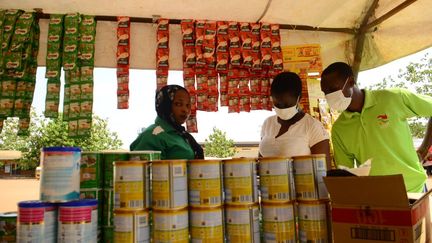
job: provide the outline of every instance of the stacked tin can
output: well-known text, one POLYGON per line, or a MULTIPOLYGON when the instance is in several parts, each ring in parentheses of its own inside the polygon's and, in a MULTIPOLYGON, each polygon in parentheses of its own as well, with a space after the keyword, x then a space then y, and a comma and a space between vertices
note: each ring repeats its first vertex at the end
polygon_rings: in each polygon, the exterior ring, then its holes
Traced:
POLYGON ((256 168, 256 160, 249 158, 238 158, 238 159, 223 160, 224 176, 225 206, 225 215, 226 241, 233 243, 235 242, 256 243, 260 242, 259 206, 258 197, 258 186, 256 168))
POLYGON ((150 195, 150 161, 156 159, 160 159, 160 152, 156 151, 134 151, 132 152, 106 152, 102 153, 104 169, 103 208, 103 215, 102 219, 103 229, 103 242, 131 242, 150 242, 150 225, 149 221, 150 195))
POLYGON ((40 187, 40 201, 23 201, 18 203, 17 236, 17 242, 97 242, 97 200, 93 199, 79 199, 80 177, 80 163, 81 149, 72 147, 49 147, 42 150, 41 157, 42 169, 40 187))
POLYGON ((299 242, 332 242, 331 235, 331 227, 329 199, 328 193, 322 178, 326 175, 326 157, 323 153, 319 155, 301 156, 293 157, 294 176, 296 197, 297 202, 298 234, 299 242))
MULTIPOLYGON (((136 151, 132 152, 126 151, 106 151, 102 152, 82 152, 81 159, 80 198, 91 198, 98 199, 98 223, 99 227, 98 232, 98 242, 114 242, 114 216, 115 198, 119 199, 119 196, 115 197, 114 172, 114 165, 116 161, 139 161, 134 164, 147 164, 149 161, 160 158, 160 151, 136 151)), ((122 181, 119 185, 128 184, 129 182, 122 181)), ((145 208, 142 204, 139 208, 145 208)), ((120 200, 116 203, 120 205, 120 200)), ((131 204, 136 203, 131 201, 131 204)))
POLYGON ((261 199, 262 219, 262 224, 263 238, 264 242, 283 242, 292 243, 296 242, 295 200, 296 200, 295 194, 293 170, 293 163, 291 158, 276 157, 274 158, 259 158, 259 167, 261 199))
POLYGON ((188 195, 189 201, 190 237, 192 242, 213 243, 224 243, 224 221, 223 198, 223 177, 222 160, 190 160, 188 163, 188 195))
POLYGON ((189 242, 188 205, 187 168, 187 160, 160 160, 152 162, 152 191, 151 195, 152 213, 152 243, 168 242, 185 243, 189 242))

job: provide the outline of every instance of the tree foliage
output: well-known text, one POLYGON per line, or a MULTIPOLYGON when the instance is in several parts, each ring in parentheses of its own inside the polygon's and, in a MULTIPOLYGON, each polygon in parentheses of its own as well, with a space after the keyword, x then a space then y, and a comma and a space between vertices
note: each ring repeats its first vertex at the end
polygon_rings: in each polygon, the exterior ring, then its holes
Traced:
MULTIPOLYGON (((378 90, 378 89, 395 88, 402 88, 410 90, 418 94, 422 94, 432 96, 432 58, 427 54, 418 62, 412 62, 407 65, 404 69, 399 69, 399 73, 396 77, 390 76, 384 78, 382 82, 377 84, 368 86, 367 89, 378 90)), ((409 120, 409 125, 411 129, 412 133, 414 137, 420 138, 424 137, 427 123, 427 118, 413 118, 409 120)))
POLYGON ((70 146, 79 147, 84 151, 94 151, 120 148, 122 142, 118 137, 117 133, 109 131, 107 121, 96 116, 93 116, 93 122, 90 137, 72 138, 68 136, 68 123, 63 121, 60 114, 59 118, 49 119, 36 115, 32 110, 31 115, 31 121, 28 136, 17 136, 18 126, 18 119, 14 118, 10 118, 6 121, 0 136, 0 149, 5 150, 17 150, 22 152, 23 156, 20 162, 21 169, 32 169, 39 165, 40 152, 43 147, 62 146, 70 146))
POLYGON ((235 153, 235 149, 234 142, 232 139, 227 138, 226 133, 221 130, 214 127, 213 129, 213 133, 209 135, 209 136, 205 141, 204 148, 205 146, 205 155, 211 157, 224 158, 231 157, 236 154, 235 153))

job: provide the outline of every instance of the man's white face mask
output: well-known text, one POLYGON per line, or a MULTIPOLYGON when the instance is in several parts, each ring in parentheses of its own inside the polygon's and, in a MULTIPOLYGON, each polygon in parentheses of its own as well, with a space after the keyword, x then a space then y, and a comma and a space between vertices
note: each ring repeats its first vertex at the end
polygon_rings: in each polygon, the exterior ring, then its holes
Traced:
POLYGON ((274 109, 278 117, 283 120, 288 120, 295 116, 298 112, 298 108, 297 107, 299 99, 299 96, 295 105, 287 108, 280 108, 274 107, 274 109))
POLYGON ((348 77, 345 82, 342 88, 342 89, 336 91, 325 95, 326 100, 330 107, 331 108, 338 111, 345 111, 349 106, 352 100, 352 97, 345 97, 342 90, 343 90, 348 81, 349 77, 348 77))

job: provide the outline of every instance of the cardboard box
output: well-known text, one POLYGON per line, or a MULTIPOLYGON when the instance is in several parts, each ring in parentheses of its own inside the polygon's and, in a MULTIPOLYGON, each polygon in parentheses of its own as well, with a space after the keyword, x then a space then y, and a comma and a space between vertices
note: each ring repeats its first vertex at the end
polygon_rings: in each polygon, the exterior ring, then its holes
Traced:
POLYGON ((332 211, 332 223, 334 243, 380 243, 389 242, 418 243, 426 242, 426 229, 430 229, 430 216, 426 221, 426 215, 430 214, 429 209, 429 199, 430 191, 417 197, 418 199, 408 199, 402 175, 388 175, 390 176, 340 177, 325 177, 324 180, 330 194, 332 211))

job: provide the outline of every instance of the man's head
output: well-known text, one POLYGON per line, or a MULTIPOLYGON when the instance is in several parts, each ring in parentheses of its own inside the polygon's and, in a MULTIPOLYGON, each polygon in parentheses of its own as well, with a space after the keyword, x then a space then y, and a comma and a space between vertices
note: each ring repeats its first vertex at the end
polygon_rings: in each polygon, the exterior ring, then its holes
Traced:
POLYGON ((324 93, 328 102, 330 107, 336 110, 342 111, 347 109, 351 102, 351 99, 353 95, 355 83, 352 70, 348 64, 341 62, 335 62, 327 67, 323 72, 321 76, 321 89, 324 93))

